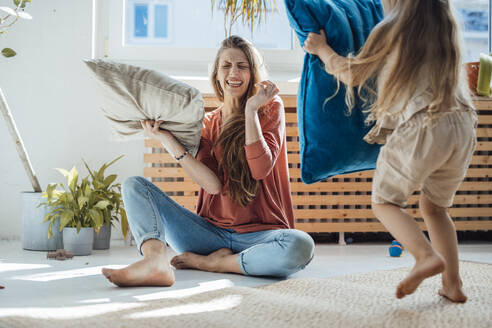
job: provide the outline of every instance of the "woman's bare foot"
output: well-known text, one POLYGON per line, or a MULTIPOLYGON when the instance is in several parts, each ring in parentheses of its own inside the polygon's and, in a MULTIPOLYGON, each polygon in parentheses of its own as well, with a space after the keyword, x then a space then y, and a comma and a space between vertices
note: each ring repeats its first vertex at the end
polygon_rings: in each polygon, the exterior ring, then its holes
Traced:
POLYGON ((172 286, 175 280, 174 273, 169 264, 166 256, 153 256, 149 257, 146 257, 142 260, 134 263, 122 269, 113 269, 103 268, 102 273, 109 281, 120 287, 137 286, 172 286))
POLYGON ((396 297, 400 299, 414 292, 423 280, 427 278, 443 272, 445 268, 445 263, 441 256, 436 253, 435 254, 425 257, 421 260, 417 260, 412 270, 406 278, 402 281, 399 284, 396 291, 396 297))
POLYGON ((231 272, 227 270, 226 271, 222 270, 221 264, 225 257, 234 254, 230 249, 222 248, 208 255, 204 256, 189 252, 184 253, 174 257, 171 260, 171 264, 177 269, 195 269, 204 271, 215 272, 231 272))
POLYGON ((448 299, 453 302, 462 303, 466 302, 467 301, 467 297, 462 290, 462 283, 461 279, 455 282, 449 283, 451 282, 446 282, 443 278, 443 288, 441 288, 438 292, 439 295, 444 297, 448 299))

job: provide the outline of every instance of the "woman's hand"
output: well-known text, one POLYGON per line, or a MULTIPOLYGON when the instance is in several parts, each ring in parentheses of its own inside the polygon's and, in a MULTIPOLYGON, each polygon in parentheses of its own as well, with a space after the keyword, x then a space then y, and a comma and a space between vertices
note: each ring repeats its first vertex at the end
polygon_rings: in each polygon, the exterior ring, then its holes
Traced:
POLYGON ((170 131, 160 129, 159 126, 164 122, 162 121, 145 120, 140 122, 146 136, 150 138, 155 139, 163 143, 167 142, 170 138, 174 138, 170 131))
POLYGON ((307 52, 311 54, 316 55, 320 57, 328 53, 334 53, 333 49, 326 43, 326 37, 325 33, 323 29, 321 29, 319 34, 311 32, 309 33, 307 38, 304 43, 303 49, 307 52))
POLYGON ((274 96, 278 94, 279 90, 276 85, 272 82, 268 80, 254 84, 257 88, 256 94, 252 96, 247 100, 246 107, 246 111, 250 111, 255 112, 268 103, 274 96))

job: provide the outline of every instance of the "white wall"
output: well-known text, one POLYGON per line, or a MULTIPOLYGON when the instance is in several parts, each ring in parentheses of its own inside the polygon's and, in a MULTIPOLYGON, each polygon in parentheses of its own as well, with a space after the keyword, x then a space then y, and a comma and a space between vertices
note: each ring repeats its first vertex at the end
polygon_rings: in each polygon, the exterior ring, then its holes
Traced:
MULTIPOLYGON (((63 0, 33 0, 26 10, 34 17, 31 21, 19 21, 10 30, 7 36, 0 36, 0 48, 11 47, 18 52, 18 56, 8 59, 0 56, 0 85, 6 97, 42 187, 45 188, 48 183, 62 181, 62 177, 54 168, 59 167, 69 169, 74 165, 85 174, 80 158, 84 158, 93 168, 122 154, 126 156, 107 171, 120 175, 118 181, 122 182, 128 176, 141 175, 143 171, 143 141, 120 143, 110 141, 106 122, 97 106, 94 83, 82 60, 91 56, 92 0, 67 1, 63 0)), ((3 118, 0 115, 0 239, 12 239, 19 238, 21 234, 20 205, 20 192, 32 189, 3 118)), ((119 232, 113 230, 113 238, 120 236, 119 232)))

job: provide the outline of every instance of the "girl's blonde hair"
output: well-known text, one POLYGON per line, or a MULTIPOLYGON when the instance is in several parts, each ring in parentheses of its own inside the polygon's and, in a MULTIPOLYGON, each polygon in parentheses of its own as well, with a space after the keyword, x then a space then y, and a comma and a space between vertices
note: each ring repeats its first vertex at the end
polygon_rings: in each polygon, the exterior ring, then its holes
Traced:
MULTIPOLYGON (((334 74, 338 79, 343 71, 349 71, 350 79, 358 84, 358 93, 363 99, 372 103, 368 109, 373 119, 389 111, 395 105, 402 103, 404 109, 421 82, 421 74, 424 69, 433 98, 428 107, 428 112, 431 116, 443 106, 449 106, 455 103, 456 91, 459 83, 461 60, 459 41, 458 27, 448 0, 383 0, 386 16, 373 30, 359 53, 355 56, 350 56, 346 64, 336 69, 334 74), (381 71, 391 54, 394 61, 387 71, 387 77, 382 85, 378 85, 378 93, 371 88, 371 80, 381 71)), ((354 105, 354 95, 353 88, 348 86, 346 96, 346 101, 350 111, 354 105)))
POLYGON ((224 92, 217 78, 221 53, 226 49, 232 48, 241 50, 245 55, 248 62, 251 75, 247 90, 241 100, 239 108, 234 109, 233 113, 227 121, 223 123, 219 137, 213 148, 214 157, 216 152, 216 146, 220 145, 222 152, 222 158, 219 162, 219 174, 222 180, 226 182, 227 191, 232 201, 244 207, 248 205, 256 196, 260 187, 260 181, 253 178, 248 165, 244 148, 245 142, 245 115, 244 111, 247 99, 255 94, 256 90, 255 84, 266 78, 266 71, 262 60, 257 49, 248 41, 238 36, 231 36, 223 41, 215 59, 211 80, 214 91, 218 100, 224 102, 224 92))

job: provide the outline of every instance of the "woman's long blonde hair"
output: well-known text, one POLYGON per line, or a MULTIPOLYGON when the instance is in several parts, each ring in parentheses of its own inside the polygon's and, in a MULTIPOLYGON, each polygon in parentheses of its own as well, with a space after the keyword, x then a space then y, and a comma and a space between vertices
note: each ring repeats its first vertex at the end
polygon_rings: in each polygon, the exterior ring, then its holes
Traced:
MULTIPOLYGON (((369 117, 378 118, 381 114, 386 113, 394 106, 402 102, 404 109, 421 82, 421 74, 424 69, 433 98, 428 107, 428 111, 431 115, 442 107, 451 105, 455 100, 456 90, 459 84, 461 57, 459 42, 458 26, 453 14, 448 0, 383 0, 386 16, 373 30, 359 53, 355 57, 350 55, 347 64, 342 67, 337 68, 334 75, 338 78, 342 72, 349 70, 350 80, 358 82, 358 94, 364 99, 372 103, 367 110, 372 113, 369 117), (371 88, 371 80, 379 73, 386 63, 390 54, 395 63, 388 69, 384 85, 378 85, 378 93, 371 88)), ((347 87, 346 101, 351 111, 354 104, 354 96, 353 87, 347 87)))
POLYGON ((261 182, 253 178, 248 165, 244 148, 245 142, 245 113, 244 111, 247 99, 256 93, 256 89, 255 84, 266 78, 266 72, 261 58, 258 52, 250 42, 238 36, 231 36, 223 41, 215 59, 211 80, 217 100, 224 102, 224 92, 217 78, 219 66, 220 56, 224 50, 232 48, 241 50, 246 56, 249 66, 251 75, 247 90, 240 103, 240 107, 234 109, 233 113, 227 121, 223 123, 219 137, 213 148, 214 157, 216 152, 216 146, 220 145, 222 149, 222 158, 219 162, 219 174, 221 178, 226 184, 228 194, 232 201, 244 207, 248 205, 256 196, 259 190, 261 182))

